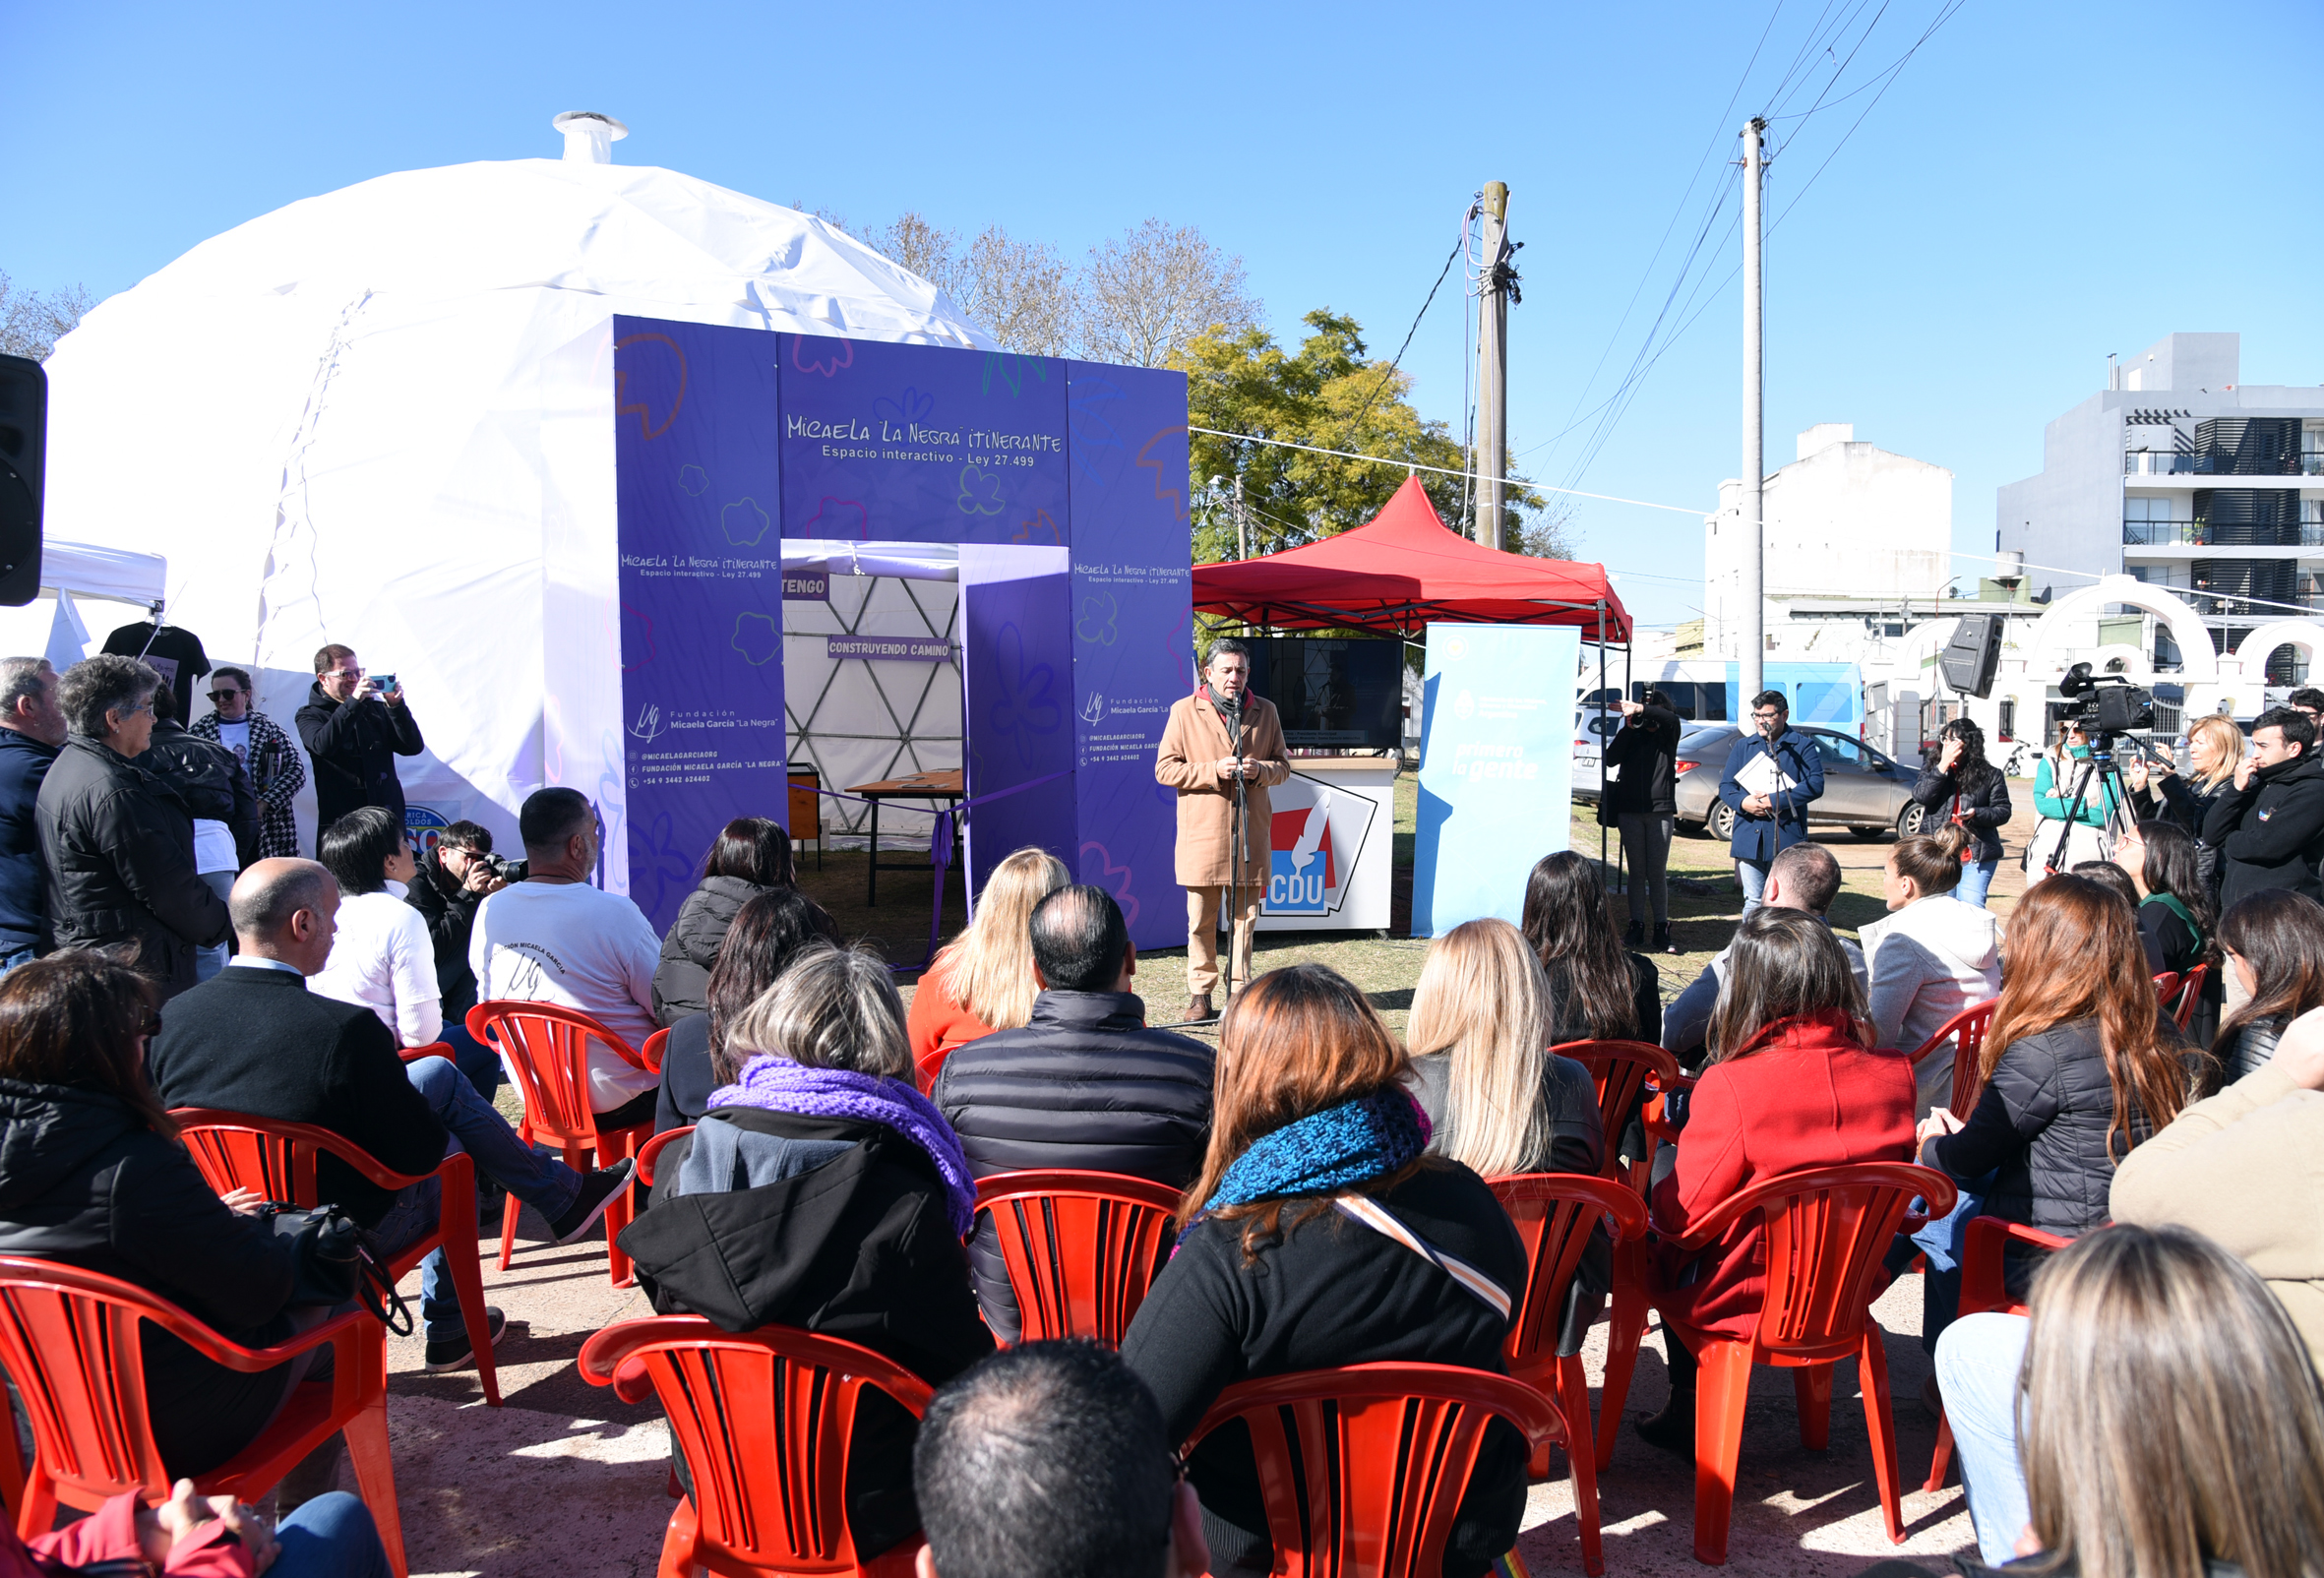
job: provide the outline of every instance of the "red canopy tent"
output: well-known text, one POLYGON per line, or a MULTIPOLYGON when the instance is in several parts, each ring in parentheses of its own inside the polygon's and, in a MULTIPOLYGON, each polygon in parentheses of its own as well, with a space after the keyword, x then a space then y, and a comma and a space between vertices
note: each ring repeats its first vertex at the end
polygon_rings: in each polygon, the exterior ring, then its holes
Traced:
POLYGON ((1631 625, 1601 565, 1502 553, 1445 529, 1417 478, 1410 478, 1373 520, 1333 538, 1261 558, 1198 565, 1193 571, 1193 606, 1199 611, 1280 629, 1349 628, 1413 637, 1429 623, 1577 625, 1588 641, 1627 643, 1631 625))

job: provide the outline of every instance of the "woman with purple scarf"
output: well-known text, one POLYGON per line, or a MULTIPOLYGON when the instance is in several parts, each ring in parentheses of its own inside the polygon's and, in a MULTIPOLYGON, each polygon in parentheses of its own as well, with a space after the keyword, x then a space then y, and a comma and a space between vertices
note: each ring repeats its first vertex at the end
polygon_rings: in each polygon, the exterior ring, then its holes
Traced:
MULTIPOLYGON (((1267 973, 1233 1000, 1221 1023, 1209 1151, 1182 1206, 1182 1240, 1124 1337, 1123 1358, 1156 1394, 1170 1440, 1185 1440, 1225 1386, 1254 1377, 1384 1360, 1443 1364, 1506 1373, 1501 1352, 1512 1299, 1521 1297, 1531 1268, 1514 1227, 1484 1181, 1461 1163, 1426 1155, 1430 1123, 1402 1086, 1410 1059, 1360 991, 1330 968, 1308 963, 1267 973)), ((1217 1575, 1268 1572, 1272 1553, 1249 1432, 1235 1424, 1204 1437, 1188 1461, 1217 1575)), ((1526 1500, 1527 1445, 1515 1427, 1497 1420, 1489 1428, 1442 1561, 1446 1578, 1474 1578, 1514 1546, 1526 1500)))
MULTIPOLYGON (((972 1292, 962 1238, 972 1218, 974 1184, 952 1129, 914 1085, 903 1005, 885 965, 868 953, 821 944, 802 954, 739 1016, 712 1055, 717 1085, 703 1123, 660 1154, 648 1208, 620 1236, 657 1313, 698 1313, 730 1332, 778 1323, 860 1343, 939 1386, 994 1349, 972 1292)), ((859 1404, 847 1480, 847 1513, 858 1552, 869 1558, 919 1529, 910 1477, 916 1424, 898 1405, 868 1387, 859 1404)))

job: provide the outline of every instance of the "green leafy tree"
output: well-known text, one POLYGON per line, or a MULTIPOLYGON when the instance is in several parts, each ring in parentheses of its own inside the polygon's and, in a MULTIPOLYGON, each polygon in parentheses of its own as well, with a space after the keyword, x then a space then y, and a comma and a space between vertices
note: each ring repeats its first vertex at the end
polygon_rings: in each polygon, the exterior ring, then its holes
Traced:
MULTIPOLYGON (((1358 460, 1200 433, 1192 435, 1191 476, 1199 504, 1194 520, 1193 557, 1197 563, 1238 557, 1235 484, 1240 478, 1252 557, 1330 537, 1368 521, 1411 475, 1419 476, 1440 517, 1457 530, 1468 514, 1461 476, 1409 471, 1404 462, 1458 470, 1464 465, 1463 447, 1443 422, 1424 420, 1408 401, 1412 377, 1384 362, 1368 360, 1360 325, 1352 318, 1320 308, 1306 315, 1307 336, 1290 352, 1261 329, 1213 330, 1193 339, 1168 363, 1189 374, 1190 420, 1194 427, 1387 457, 1384 461, 1358 460)), ((1501 547, 1544 557, 1570 557, 1532 488, 1513 487, 1501 525, 1501 547)))

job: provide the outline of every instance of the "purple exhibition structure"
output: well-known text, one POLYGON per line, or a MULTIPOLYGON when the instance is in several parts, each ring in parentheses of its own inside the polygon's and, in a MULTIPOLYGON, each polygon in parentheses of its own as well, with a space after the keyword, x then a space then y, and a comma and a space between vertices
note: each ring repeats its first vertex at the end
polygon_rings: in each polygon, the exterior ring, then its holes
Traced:
POLYGON ((1179 373, 944 347, 816 336, 625 317, 615 318, 616 457, 630 892, 659 929, 671 924, 704 849, 733 816, 784 814, 788 781, 782 667, 782 539, 958 544, 968 877, 972 893, 1011 849, 1038 844, 1119 898, 1135 942, 1175 946, 1184 929, 1173 865, 1174 795, 1154 782, 1153 761, 1170 704, 1193 688, 1186 379, 1179 373))

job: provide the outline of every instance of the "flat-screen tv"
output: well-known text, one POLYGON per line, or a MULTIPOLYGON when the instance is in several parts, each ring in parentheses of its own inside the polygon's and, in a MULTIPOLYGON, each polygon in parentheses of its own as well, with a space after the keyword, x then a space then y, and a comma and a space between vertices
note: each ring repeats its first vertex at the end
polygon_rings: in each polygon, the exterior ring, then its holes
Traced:
POLYGON ((1279 637, 1248 640, 1252 656, 1251 688, 1277 707, 1288 747, 1388 750, 1400 748, 1403 735, 1403 643, 1396 638, 1279 637))

